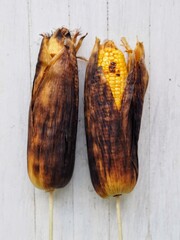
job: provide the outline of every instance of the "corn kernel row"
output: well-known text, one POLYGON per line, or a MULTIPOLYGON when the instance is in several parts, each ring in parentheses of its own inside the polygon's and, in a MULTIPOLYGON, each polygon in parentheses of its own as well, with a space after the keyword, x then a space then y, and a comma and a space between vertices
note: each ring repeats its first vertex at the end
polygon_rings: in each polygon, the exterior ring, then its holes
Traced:
POLYGON ((101 46, 98 57, 98 66, 101 66, 106 79, 111 89, 117 108, 120 109, 124 90, 125 89, 127 74, 127 69, 125 59, 123 53, 119 50, 117 49, 113 43, 112 43, 108 45, 101 46))

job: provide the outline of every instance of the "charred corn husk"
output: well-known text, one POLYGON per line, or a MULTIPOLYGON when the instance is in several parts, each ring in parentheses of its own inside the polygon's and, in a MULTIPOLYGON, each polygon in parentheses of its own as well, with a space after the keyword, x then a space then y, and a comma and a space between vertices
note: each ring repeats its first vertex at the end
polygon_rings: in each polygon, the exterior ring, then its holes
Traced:
POLYGON ((142 43, 138 42, 134 51, 130 48, 125 38, 123 38, 122 42, 128 54, 128 60, 127 65, 123 54, 112 41, 107 41, 103 44, 100 44, 100 40, 96 39, 94 47, 86 69, 85 90, 85 123, 88 155, 91 178, 94 187, 97 193, 102 197, 115 196, 132 191, 137 182, 138 174, 138 159, 137 150, 142 111, 144 97, 148 82, 148 75, 144 61, 144 48, 142 43))
POLYGON ((74 166, 75 151, 78 111, 78 71, 77 66, 76 53, 84 37, 82 37, 76 46, 76 40, 79 34, 77 31, 72 37, 69 30, 65 28, 57 29, 51 36, 44 33, 39 54, 36 70, 33 86, 32 95, 29 112, 28 148, 27 152, 28 162, 28 174, 33 184, 37 187, 48 191, 65 186, 69 181, 72 175, 74 166))

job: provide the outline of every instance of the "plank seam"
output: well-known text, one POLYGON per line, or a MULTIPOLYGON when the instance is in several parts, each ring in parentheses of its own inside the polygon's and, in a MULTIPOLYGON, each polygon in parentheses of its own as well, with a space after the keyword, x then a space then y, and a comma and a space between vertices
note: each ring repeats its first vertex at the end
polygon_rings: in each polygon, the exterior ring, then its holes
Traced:
POLYGON ((36 238, 36 200, 35 189, 34 187, 33 195, 34 199, 33 197, 34 203, 34 226, 35 240, 36 238))
MULTIPOLYGON (((112 239, 111 238, 110 234, 111 230, 111 222, 110 211, 111 213, 110 206, 110 199, 108 202, 108 226, 109 224, 108 229, 109 227, 108 232, 108 240, 112 239)), ((107 19, 106 17, 107 21, 107 25, 106 27, 107 33, 107 39, 109 39, 109 0, 107 0, 106 3, 106 9, 107 19)))
POLYGON ((70 0, 68 0, 68 26, 70 30, 70 24, 71 26, 70 21, 70 0))
MULTIPOLYGON (((29 57, 29 68, 30 84, 30 90, 31 92, 32 85, 32 81, 31 83, 32 78, 31 69, 32 71, 31 56, 31 6, 29 5, 31 5, 30 1, 32 0, 27 0, 27 7, 28 23, 28 41, 29 41, 28 43, 29 47, 28 45, 29 57)), ((36 234, 37 236, 36 231, 36 200, 35 189, 33 189, 33 197, 34 213, 34 234, 36 240, 36 234)))
MULTIPOLYGON (((72 213, 73 217, 72 215, 73 225, 72 233, 73 235, 73 240, 75 239, 75 232, 74 221, 75 223, 74 218, 74 211, 75 213, 74 209, 75 205, 74 207, 74 180, 72 177, 72 207, 73 211, 72 213)), ((68 0, 68 4, 67 2, 68 6, 68 26, 70 30, 71 24, 71 11, 70 0, 68 0)))
POLYGON ((32 86, 31 84, 32 84, 31 82, 32 78, 31 69, 32 71, 31 56, 31 12, 30 1, 32 0, 27 0, 27 4, 28 20, 28 32, 29 48, 29 59, 30 75, 30 91, 32 86))
POLYGON ((108 204, 108 219, 109 227, 108 236, 108 240, 110 240, 110 233, 111 229, 110 228, 111 224, 110 211, 110 200, 112 199, 109 199, 108 204))
MULTIPOLYGON (((149 183, 149 199, 148 216, 148 234, 147 239, 150 240, 152 239, 151 232, 151 226, 150 217, 151 207, 150 202, 151 204, 151 200, 150 189, 151 191, 150 183, 151 173, 150 175, 151 163, 151 141, 150 132, 150 128, 151 120, 150 122, 151 116, 151 95, 150 97, 151 91, 151 85, 149 81, 149 94, 148 98, 149 114, 149 181, 148 179, 149 183)), ((151 74, 151 0, 149 2, 149 60, 148 64, 149 70, 149 77, 151 74)))
POLYGON ((109 0, 107 0, 106 4, 107 6, 107 40, 109 37, 109 0))

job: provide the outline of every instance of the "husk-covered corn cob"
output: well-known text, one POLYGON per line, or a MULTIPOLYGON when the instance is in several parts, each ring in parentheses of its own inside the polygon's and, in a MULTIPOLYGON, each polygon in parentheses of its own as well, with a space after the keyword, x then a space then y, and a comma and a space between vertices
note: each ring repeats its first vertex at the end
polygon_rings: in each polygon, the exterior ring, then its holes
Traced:
POLYGON ((102 197, 115 196, 132 191, 137 182, 138 174, 138 142, 141 119, 144 97, 148 82, 148 75, 144 61, 145 54, 143 44, 138 41, 134 51, 130 48, 125 38, 121 40, 128 54, 128 63, 126 64, 123 53, 118 49, 112 41, 107 41, 103 44, 100 44, 100 40, 96 39, 92 53, 87 66, 85 84, 85 121, 87 144, 89 164, 92 183, 97 193, 102 197))
POLYGON ((32 183, 37 187, 49 191, 51 191, 56 188, 64 187, 69 181, 73 172, 75 152, 78 112, 78 74, 76 53, 79 48, 84 37, 82 37, 76 46, 76 40, 80 32, 77 32, 72 36, 67 28, 62 28, 57 30, 51 35, 44 34, 39 54, 34 81, 32 93, 32 97, 29 112, 28 146, 28 173, 32 183))

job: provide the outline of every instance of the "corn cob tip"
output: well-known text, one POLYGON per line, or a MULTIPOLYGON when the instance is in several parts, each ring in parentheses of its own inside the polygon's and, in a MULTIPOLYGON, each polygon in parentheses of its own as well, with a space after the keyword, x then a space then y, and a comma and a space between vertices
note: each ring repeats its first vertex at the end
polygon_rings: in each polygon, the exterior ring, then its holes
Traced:
POLYGON ((114 42, 111 40, 107 40, 102 44, 101 44, 99 48, 98 59, 98 67, 102 67, 103 73, 109 85, 116 104, 117 108, 120 109, 124 90, 125 89, 127 74, 127 68, 125 60, 124 55, 116 46, 114 42))

